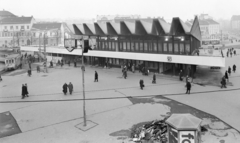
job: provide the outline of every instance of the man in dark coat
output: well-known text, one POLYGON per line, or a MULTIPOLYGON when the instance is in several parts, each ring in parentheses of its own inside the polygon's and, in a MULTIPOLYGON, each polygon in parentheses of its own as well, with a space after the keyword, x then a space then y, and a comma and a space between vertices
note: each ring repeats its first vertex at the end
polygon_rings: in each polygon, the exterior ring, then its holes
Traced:
POLYGON ((64 95, 66 95, 68 86, 66 83, 63 85, 63 91, 64 95))
POLYGON ((70 82, 68 86, 70 95, 72 94, 73 90, 73 86, 71 82, 70 82))
POLYGON ((2 81, 2 78, 0 73, 0 81, 2 81))
POLYGON ((236 69, 236 65, 234 63, 233 67, 233 71, 235 74, 236 69))
POLYGON ((231 74, 231 67, 229 66, 228 71, 229 77, 231 74))
POLYGON ((31 75, 31 69, 27 69, 29 70, 27 71, 28 73, 29 78, 31 75))
POLYGON ((94 82, 98 82, 98 74, 95 70, 95 75, 94 82))
POLYGON ((228 82, 229 81, 228 74, 227 70, 225 73, 225 78, 228 82))
POLYGON ((156 84, 156 74, 154 72, 153 76, 153 80, 152 83, 155 84, 156 84))
POLYGON ((221 84, 221 88, 226 87, 224 88, 228 88, 226 86, 226 80, 224 75, 222 78, 221 84))
POLYGON ((183 73, 181 69, 179 75, 179 80, 182 81, 183 80, 182 76, 183 78, 183 73))
POLYGON ((22 84, 22 99, 26 98, 25 97, 25 86, 26 85, 22 84))
POLYGON ((139 83, 140 84, 140 88, 143 90, 144 85, 144 81, 141 79, 139 83))
POLYGON ((187 85, 187 89, 186 94, 190 94, 191 86, 191 84, 188 80, 186 87, 187 85))

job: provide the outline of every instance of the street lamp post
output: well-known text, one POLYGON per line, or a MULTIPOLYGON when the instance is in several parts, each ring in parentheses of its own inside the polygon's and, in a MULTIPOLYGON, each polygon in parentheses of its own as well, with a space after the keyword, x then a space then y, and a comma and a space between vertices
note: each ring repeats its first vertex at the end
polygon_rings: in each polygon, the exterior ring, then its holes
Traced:
POLYGON ((84 121, 84 126, 88 125, 86 123, 86 117, 85 102, 85 85, 84 81, 85 83, 84 78, 84 73, 85 69, 84 62, 84 48, 82 48, 82 78, 83 92, 83 107, 84 121))

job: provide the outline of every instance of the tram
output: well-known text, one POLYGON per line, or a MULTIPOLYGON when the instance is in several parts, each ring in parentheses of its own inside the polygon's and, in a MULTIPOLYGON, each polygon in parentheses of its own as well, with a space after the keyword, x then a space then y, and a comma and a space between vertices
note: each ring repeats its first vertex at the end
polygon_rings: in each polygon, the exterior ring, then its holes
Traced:
POLYGON ((13 55, 8 55, 5 59, 5 70, 15 70, 16 69, 20 66, 21 62, 21 54, 11 54, 13 55))

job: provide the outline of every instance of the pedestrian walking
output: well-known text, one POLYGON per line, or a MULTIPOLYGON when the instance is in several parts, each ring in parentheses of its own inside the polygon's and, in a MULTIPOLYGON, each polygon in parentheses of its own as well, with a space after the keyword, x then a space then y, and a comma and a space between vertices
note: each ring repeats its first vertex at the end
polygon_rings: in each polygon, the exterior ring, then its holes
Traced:
POLYGON ((236 50, 234 50, 234 54, 236 57, 236 50))
POLYGON ((98 82, 98 74, 96 70, 95 73, 95 77, 94 75, 95 79, 94 77, 94 82, 98 82))
POLYGON ((226 56, 228 57, 229 52, 228 50, 226 56))
POLYGON ((70 82, 68 86, 70 95, 72 94, 73 90, 73 86, 71 82, 70 82))
POLYGON ((25 93, 26 97, 30 97, 27 95, 29 94, 28 91, 28 87, 26 82, 25 85, 25 93))
POLYGON ((139 83, 140 85, 141 90, 143 90, 144 85, 144 81, 141 79, 139 83))
POLYGON ((26 85, 22 84, 22 99, 26 98, 25 97, 25 86, 26 85))
POLYGON ((27 69, 29 70, 27 71, 29 78, 31 75, 31 69, 27 69))
POLYGON ((153 80, 152 83, 155 84, 156 84, 156 74, 154 72, 153 76, 153 80))
POLYGON ((0 73, 0 81, 2 81, 2 78, 0 73))
POLYGON ((76 67, 76 58, 74 61, 74 67, 76 67))
POLYGON ((179 75, 179 80, 182 81, 183 80, 182 76, 183 78, 183 73, 181 69, 179 75))
POLYGON ((50 61, 50 68, 53 68, 53 63, 54 62, 50 61))
POLYGON ((228 72, 226 70, 225 75, 225 79, 229 82, 228 72))
POLYGON ((135 70, 135 64, 133 64, 132 67, 132 71, 134 74, 135 70))
POLYGON ((40 67, 41 66, 37 65, 37 73, 40 73, 40 67))
POLYGON ((234 63, 233 67, 233 71, 235 74, 236 69, 236 65, 234 63))
POLYGON ((230 53, 230 54, 232 58, 232 50, 230 53))
POLYGON ((229 77, 231 74, 231 67, 229 66, 228 71, 229 77))
POLYGON ((225 76, 223 76, 221 82, 221 88, 224 88, 222 87, 227 88, 226 85, 226 81, 225 76))
POLYGON ((67 86, 66 82, 63 86, 63 92, 65 96, 67 93, 68 84, 67 86))
POLYGON ((57 65, 61 65, 60 60, 58 60, 57 65))
POLYGON ((186 87, 187 85, 187 89, 186 94, 190 94, 191 86, 191 84, 188 80, 186 87))

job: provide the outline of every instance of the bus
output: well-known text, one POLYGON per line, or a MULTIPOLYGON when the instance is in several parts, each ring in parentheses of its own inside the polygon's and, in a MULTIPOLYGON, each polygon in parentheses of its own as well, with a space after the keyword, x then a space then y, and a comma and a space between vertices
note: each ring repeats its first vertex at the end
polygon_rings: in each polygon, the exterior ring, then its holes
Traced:
POLYGON ((202 39, 202 45, 220 45, 220 39, 202 39))

